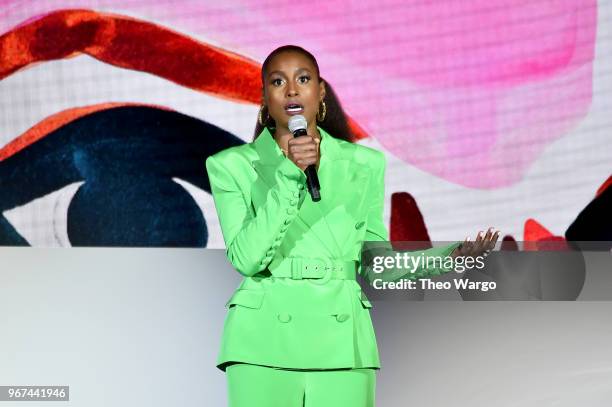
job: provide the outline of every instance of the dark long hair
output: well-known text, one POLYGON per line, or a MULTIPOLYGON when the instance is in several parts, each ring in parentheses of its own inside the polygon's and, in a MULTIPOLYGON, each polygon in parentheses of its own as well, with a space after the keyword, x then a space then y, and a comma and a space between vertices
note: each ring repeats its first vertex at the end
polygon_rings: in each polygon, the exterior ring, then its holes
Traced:
MULTIPOLYGON (((286 45, 275 49, 268 55, 263 64, 261 70, 262 84, 265 84, 265 73, 272 59, 278 54, 289 51, 294 52, 298 52, 310 59, 316 69, 316 73, 319 81, 324 81, 325 91, 325 97, 323 100, 326 106, 326 114, 323 122, 317 122, 317 125, 323 129, 332 136, 336 138, 348 141, 352 139, 346 115, 342 107, 336 94, 329 83, 320 76, 319 67, 315 57, 308 51, 298 46, 292 45, 286 45)), ((262 110, 262 117, 267 119, 262 126, 257 119, 253 139, 254 141, 263 130, 265 126, 274 134, 275 123, 273 119, 269 116, 267 106, 262 110)))

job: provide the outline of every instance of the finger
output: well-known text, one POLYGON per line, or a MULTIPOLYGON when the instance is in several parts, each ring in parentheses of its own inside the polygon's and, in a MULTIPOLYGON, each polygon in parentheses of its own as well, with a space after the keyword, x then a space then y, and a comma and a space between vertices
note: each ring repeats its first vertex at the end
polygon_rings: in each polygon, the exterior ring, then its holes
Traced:
POLYGON ((311 138, 307 136, 300 136, 300 137, 288 140, 288 145, 289 147, 294 146, 300 146, 311 145, 312 147, 316 147, 317 143, 311 138))
POLYGON ((489 227, 483 239, 482 246, 482 250, 485 251, 490 249, 491 244, 491 240, 493 236, 493 228, 491 227, 489 227))
POLYGON ((486 236, 483 231, 483 236, 484 236, 480 243, 479 248, 478 246, 476 256, 480 256, 481 255, 488 249, 490 241, 490 238, 486 237, 486 236))
POLYGON ((294 159, 297 160, 316 160, 317 158, 316 154, 315 154, 308 152, 306 153, 300 153, 294 154, 294 159))
POLYGON ((304 158, 296 159, 296 162, 300 164, 308 166, 308 165, 315 164, 317 160, 315 159, 317 158, 308 157, 304 158))
POLYGON ((312 143, 313 145, 317 144, 313 141, 312 137, 305 135, 307 136, 299 136, 294 138, 290 138, 288 141, 288 145, 297 145, 308 144, 312 143))
POLYGON ((308 134, 307 135, 297 136, 299 137, 294 137, 293 140, 295 140, 300 143, 308 142, 312 141, 314 143, 320 142, 320 140, 318 137, 308 134))
POLYGON ((468 235, 465 240, 462 246, 461 251, 461 255, 464 256, 469 254, 471 250, 471 245, 472 245, 470 237, 468 235))
POLYGON ((493 250, 500 235, 500 231, 497 230, 493 235, 493 236, 490 243, 490 249, 493 250))
POLYGON ((474 245, 472 249, 472 254, 476 254, 480 252, 482 249, 483 239, 484 235, 483 234, 483 230, 479 231, 475 240, 474 245))
POLYGON ((289 153, 294 155, 311 154, 315 155, 317 154, 317 150, 316 146, 312 145, 308 144, 310 145, 296 145, 288 147, 288 151, 289 153))
POLYGON ((293 153, 293 156, 297 159, 312 159, 316 160, 318 156, 318 155, 316 151, 307 151, 303 152, 299 152, 293 153))
POLYGON ((293 151, 289 151, 289 155, 295 157, 295 159, 300 159, 316 157, 318 156, 317 152, 312 150, 308 150, 304 151, 295 150, 293 151))

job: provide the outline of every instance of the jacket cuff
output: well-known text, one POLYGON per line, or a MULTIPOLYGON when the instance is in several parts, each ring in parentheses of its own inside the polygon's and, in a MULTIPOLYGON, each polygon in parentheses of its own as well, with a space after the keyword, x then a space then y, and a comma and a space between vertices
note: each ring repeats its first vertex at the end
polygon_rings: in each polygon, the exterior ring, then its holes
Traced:
MULTIPOLYGON (((446 247, 440 254, 441 257, 445 258, 449 256, 455 249, 456 248, 462 244, 462 242, 456 242, 446 247)), ((440 274, 448 273, 449 272, 454 271, 454 265, 452 266, 448 265, 448 262, 443 262, 441 267, 439 268, 440 274)))

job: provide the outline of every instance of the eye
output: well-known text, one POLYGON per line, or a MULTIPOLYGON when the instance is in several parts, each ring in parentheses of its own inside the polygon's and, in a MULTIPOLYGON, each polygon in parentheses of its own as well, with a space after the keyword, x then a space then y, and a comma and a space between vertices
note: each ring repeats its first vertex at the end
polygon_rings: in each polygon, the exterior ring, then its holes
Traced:
POLYGON ((298 82, 302 84, 304 84, 308 82, 311 79, 309 75, 302 75, 298 77, 298 82))
POLYGON ((275 78, 271 80, 271 84, 274 86, 279 86, 283 83, 282 79, 278 78, 275 78))
MULTIPOLYGON (((226 148, 246 143, 223 128, 169 109, 128 105, 102 109, 74 118, 71 110, 59 113, 65 124, 42 133, 42 137, 0 160, 0 245, 55 247, 87 246, 160 247, 223 247, 222 235, 214 220, 214 206, 207 172, 201 169, 201 163, 211 155, 226 148), (172 136, 172 148, 168 149, 166 129, 172 128, 181 122, 181 135, 172 136), (160 222, 158 214, 167 210, 169 221, 160 222), (103 176, 109 168, 113 174, 121 174, 121 182, 115 175, 103 176), (141 182, 143 170, 147 174, 145 183, 141 182), (108 123, 117 123, 109 132, 108 123), (146 143, 142 144, 142 133, 146 135, 146 143)), ((49 119, 43 119, 36 128, 45 129, 49 119)))

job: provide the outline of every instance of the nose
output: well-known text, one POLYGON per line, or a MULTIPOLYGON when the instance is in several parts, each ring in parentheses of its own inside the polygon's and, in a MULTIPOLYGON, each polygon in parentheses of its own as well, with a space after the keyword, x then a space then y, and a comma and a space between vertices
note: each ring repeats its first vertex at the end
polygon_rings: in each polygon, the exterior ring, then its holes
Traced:
POLYGON ((294 83, 290 82, 286 89, 287 89, 287 96, 290 97, 294 97, 294 96, 298 95, 298 93, 296 85, 294 83))

